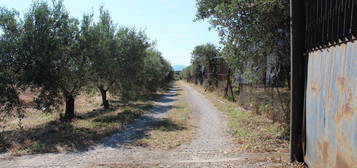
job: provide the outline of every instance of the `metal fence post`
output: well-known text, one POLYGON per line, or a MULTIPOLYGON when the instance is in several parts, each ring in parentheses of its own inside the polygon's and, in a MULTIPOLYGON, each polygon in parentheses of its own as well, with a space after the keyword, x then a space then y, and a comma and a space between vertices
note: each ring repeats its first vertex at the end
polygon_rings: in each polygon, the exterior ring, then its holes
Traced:
POLYGON ((305 46, 305 19, 304 0, 290 0, 290 13, 291 47, 291 100, 290 131, 290 157, 291 161, 304 162, 303 145, 303 117, 304 105, 305 71, 304 73, 305 65, 305 60, 306 58, 304 54, 305 46))

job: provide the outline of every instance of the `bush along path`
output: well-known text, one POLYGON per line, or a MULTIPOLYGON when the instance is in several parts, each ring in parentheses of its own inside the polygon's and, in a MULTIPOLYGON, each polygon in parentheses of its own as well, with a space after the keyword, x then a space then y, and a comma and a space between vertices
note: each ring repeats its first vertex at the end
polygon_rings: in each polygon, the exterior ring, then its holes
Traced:
MULTIPOLYGON (((157 101, 152 109, 144 114, 141 118, 136 120, 124 130, 115 134, 105 139, 102 143, 87 150, 83 151, 68 153, 60 153, 32 155, 10 158, 4 156, 0 156, 0 167, 263 167, 281 167, 280 163, 265 159, 272 156, 268 153, 261 154, 236 152, 235 146, 231 141, 230 135, 227 133, 228 129, 225 117, 212 103, 201 94, 186 84, 179 82, 157 101), (175 108, 176 104, 183 97, 191 110, 191 119, 194 123, 190 126, 195 125, 195 134, 191 141, 177 147, 163 149, 161 148, 151 148, 144 145, 134 145, 141 139, 148 138, 150 132, 157 127, 158 123, 163 123, 170 111, 175 108), (176 93, 182 88, 185 96, 180 96, 176 93)), ((181 131, 182 129, 169 129, 166 131, 181 131)), ((180 128, 180 126, 176 126, 173 128, 180 128)), ((164 126, 169 124, 165 122, 164 126)), ((172 122, 170 127, 172 128, 172 122)))

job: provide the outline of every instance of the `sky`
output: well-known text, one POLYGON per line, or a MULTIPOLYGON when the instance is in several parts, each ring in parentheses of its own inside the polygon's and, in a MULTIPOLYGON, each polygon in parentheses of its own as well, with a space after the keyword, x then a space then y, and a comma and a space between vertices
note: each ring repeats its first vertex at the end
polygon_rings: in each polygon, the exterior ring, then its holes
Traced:
MULTIPOLYGON (((73 17, 81 19, 84 13, 94 12, 97 17, 98 15, 99 6, 103 5, 105 9, 109 10, 115 23, 121 26, 135 27, 139 30, 145 30, 150 39, 155 40, 157 44, 156 48, 161 51, 164 57, 171 62, 172 65, 189 65, 192 51, 196 45, 204 44, 209 42, 218 45, 219 43, 219 38, 217 32, 213 30, 209 31, 210 25, 205 21, 194 22, 196 11, 196 0, 64 0, 65 7, 73 17)), ((33 0, 0 0, 0 6, 16 10, 23 14, 28 10, 33 0)))

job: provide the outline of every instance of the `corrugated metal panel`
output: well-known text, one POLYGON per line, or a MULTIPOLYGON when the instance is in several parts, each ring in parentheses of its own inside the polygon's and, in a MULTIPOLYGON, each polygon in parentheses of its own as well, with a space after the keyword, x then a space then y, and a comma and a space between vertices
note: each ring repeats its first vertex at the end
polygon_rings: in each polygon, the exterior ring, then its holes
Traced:
POLYGON ((310 167, 324 168, 335 167, 333 168, 357 167, 357 42, 349 42, 349 43, 313 52, 309 54, 308 65, 308 72, 306 100, 306 151, 305 160, 310 167))

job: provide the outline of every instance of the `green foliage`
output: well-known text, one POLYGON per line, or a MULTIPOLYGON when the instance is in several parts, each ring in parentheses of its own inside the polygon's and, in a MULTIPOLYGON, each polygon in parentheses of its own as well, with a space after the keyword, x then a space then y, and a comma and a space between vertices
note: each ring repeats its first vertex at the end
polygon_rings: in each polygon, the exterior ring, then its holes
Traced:
POLYGON ((202 84, 203 83, 204 73, 209 69, 213 67, 214 67, 214 63, 213 58, 218 57, 220 53, 218 48, 215 45, 208 43, 207 44, 201 45, 196 46, 192 52, 191 63, 192 65, 186 68, 182 71, 182 76, 188 81, 195 82, 196 84, 199 80, 202 84))
MULTIPOLYGON (((91 81, 94 81, 93 85, 98 88, 102 95, 104 108, 109 108, 109 103, 106 97, 108 91, 114 95, 118 95, 127 100, 133 99, 139 95, 139 92, 142 87, 140 83, 140 78, 152 78, 149 76, 141 76, 145 63, 146 50, 152 45, 144 31, 138 31, 134 28, 131 29, 124 27, 117 28, 113 22, 108 11, 104 10, 102 6, 100 9, 100 14, 98 23, 93 23, 92 20, 93 15, 85 15, 82 24, 83 38, 83 49, 87 49, 86 52, 90 59, 90 69, 91 73, 90 77, 91 81)), ((155 62, 158 67, 160 66, 160 63, 155 62)))
MULTIPOLYGON (((236 79, 238 90, 237 94, 241 94, 244 90, 242 85, 249 83, 255 86, 262 84, 268 87, 271 86, 276 88, 277 95, 279 95, 279 87, 283 87, 289 84, 290 76, 290 48, 289 1, 283 0, 196 0, 197 6, 196 20, 208 20, 212 27, 217 30, 221 38, 221 43, 223 46, 220 53, 229 67, 229 73, 225 90, 225 96, 228 96, 228 90, 233 74, 236 79)), ((268 98, 265 97, 261 100, 268 99, 276 100, 276 97, 268 93, 268 98)), ((249 97, 256 99, 258 98, 250 91, 249 97)), ((283 114, 288 114, 288 108, 282 108, 283 114)), ((255 100, 252 107, 260 109, 255 100)), ((285 100, 279 98, 279 103, 283 105, 285 100)), ((231 92, 233 97, 233 90, 231 86, 231 92)), ((241 96, 239 99, 242 100, 241 96)))
MULTIPOLYGON (((242 73, 248 71, 253 75, 247 75, 247 78, 252 77, 259 77, 256 79, 261 79, 270 66, 281 81, 290 79, 288 73, 290 64, 289 55, 290 48, 289 39, 289 2, 284 0, 255 0, 251 1, 235 0, 197 0, 197 9, 196 20, 203 20, 207 19, 210 23, 219 33, 221 37, 221 41, 224 46, 222 50, 222 55, 226 60, 234 71, 242 73)), ((250 78, 250 80, 257 82, 255 78, 250 78)))
POLYGON ((19 44, 19 40, 18 36, 19 32, 19 24, 17 18, 17 14, 15 11, 11 11, 4 8, 0 8, 0 31, 2 33, 0 37, 0 103, 5 106, 0 106, 0 109, 5 108, 10 108, 14 104, 18 104, 19 102, 18 98, 18 94, 14 86, 16 83, 16 69, 13 65, 15 64, 16 59, 18 56, 18 52, 16 49, 19 44))
POLYGON ((182 70, 181 75, 184 80, 185 78, 187 82, 190 82, 192 79, 193 78, 191 73, 192 65, 191 65, 187 67, 182 70))
MULTIPOLYGON (((16 49, 20 46, 20 40, 19 36, 21 28, 20 22, 18 18, 18 13, 13 10, 9 10, 0 7, 0 127, 2 127, 4 123, 7 116, 22 116, 21 103, 19 99, 18 86, 21 86, 18 82, 20 72, 19 72, 17 59, 19 58, 19 50, 16 49)), ((0 133, 0 143, 2 139, 1 132, 0 133)))
POLYGON ((192 52, 192 56, 191 60, 192 64, 200 64, 205 66, 209 66, 210 63, 213 58, 219 55, 219 51, 216 47, 215 45, 208 43, 207 44, 201 45, 196 46, 192 52))
POLYGON ((118 49, 118 43, 115 38, 116 29, 111 19, 108 11, 106 11, 102 8, 100 8, 99 22, 94 25, 89 35, 93 37, 89 43, 93 43, 93 51, 90 59, 93 64, 92 69, 92 80, 96 82, 96 86, 100 89, 109 90, 112 84, 116 81, 119 72, 117 67, 120 63, 118 49))
POLYGON ((149 41, 147 35, 142 31, 138 31, 134 29, 126 28, 121 28, 118 32, 116 36, 119 42, 120 62, 121 60, 119 79, 120 81, 117 88, 119 89, 117 93, 120 94, 123 99, 134 99, 140 95, 140 91, 142 86, 140 77, 141 78, 146 76, 141 76, 142 71, 144 66, 144 61, 146 54, 146 50, 152 45, 149 41))
POLYGON ((80 41, 82 54, 88 57, 90 64, 89 68, 90 74, 88 77, 93 82, 89 84, 99 89, 100 93, 102 94, 103 104, 105 108, 109 108, 109 103, 107 100, 107 90, 108 92, 117 80, 118 82, 119 68, 120 62, 118 48, 118 42, 115 38, 116 28, 114 24, 111 19, 109 12, 105 10, 101 6, 100 10, 100 14, 98 23, 93 23, 93 14, 89 15, 84 15, 82 20, 81 31, 82 31, 80 41))
POLYGON ((51 4, 46 1, 34 1, 31 7, 24 16, 23 21, 20 20, 16 11, 0 8, 0 113, 9 112, 20 108, 21 102, 18 97, 20 89, 35 88, 40 91, 39 95, 36 99, 37 108, 44 111, 49 112, 58 109, 62 104, 66 104, 65 118, 72 119, 74 115, 74 100, 83 88, 98 88, 102 94, 104 107, 107 102, 106 95, 109 90, 113 95, 118 95, 128 101, 138 96, 144 91, 156 91, 159 87, 163 87, 172 80, 174 74, 170 64, 163 58, 159 52, 153 49, 153 44, 143 31, 138 31, 134 28, 118 27, 114 24, 108 11, 101 7, 98 23, 93 21, 93 14, 84 15, 81 21, 71 17, 65 9, 61 0, 53 0, 51 4))
POLYGON ((157 90, 158 88, 163 87, 170 81, 173 80, 174 74, 173 69, 168 61, 163 58, 162 54, 158 51, 154 49, 148 49, 146 52, 146 56, 144 61, 144 65, 141 78, 145 87, 145 90, 153 92, 157 90))
POLYGON ((23 54, 21 52, 22 63, 25 63, 23 77, 27 85, 34 87, 41 88, 40 94, 36 101, 40 110, 51 111, 58 108, 64 100, 73 99, 77 95, 84 84, 86 79, 86 73, 88 69, 88 61, 87 55, 81 53, 79 41, 80 33, 79 26, 79 21, 70 17, 68 12, 64 8, 62 1, 53 1, 52 6, 45 2, 34 2, 31 8, 25 16, 23 31, 21 37, 23 54))

